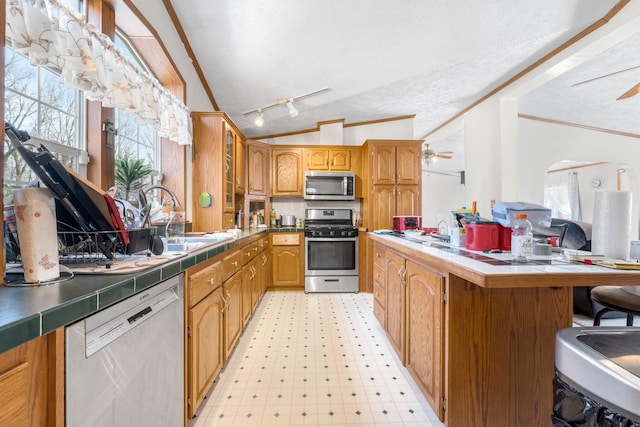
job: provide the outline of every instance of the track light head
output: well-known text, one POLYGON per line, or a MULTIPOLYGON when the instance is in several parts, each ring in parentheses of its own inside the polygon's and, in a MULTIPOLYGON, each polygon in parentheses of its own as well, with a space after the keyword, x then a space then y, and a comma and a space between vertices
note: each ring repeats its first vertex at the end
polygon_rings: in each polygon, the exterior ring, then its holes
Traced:
POLYGON ((258 115, 255 120, 254 123, 257 127, 262 127, 264 124, 264 120, 263 113, 261 109, 258 109, 258 115))
POLYGON ((289 99, 287 103, 287 107, 289 112, 290 117, 293 118, 297 116, 298 116, 299 113, 297 109, 294 105, 293 103, 293 99, 289 99))

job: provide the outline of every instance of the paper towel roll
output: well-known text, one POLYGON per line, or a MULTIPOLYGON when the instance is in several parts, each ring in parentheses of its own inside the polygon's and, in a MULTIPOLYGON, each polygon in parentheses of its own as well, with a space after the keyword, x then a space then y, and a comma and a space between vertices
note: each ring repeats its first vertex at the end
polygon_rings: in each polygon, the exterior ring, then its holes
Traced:
POLYGON ((20 253, 24 270, 25 282, 32 283, 37 283, 55 279, 60 276, 57 237, 57 231, 54 200, 52 192, 45 188, 26 188, 14 191, 14 201, 16 216, 16 222, 20 244, 20 253))
POLYGON ((592 243, 591 248, 593 254, 602 255, 617 259, 624 259, 628 258, 631 238, 631 221, 632 213, 631 192, 599 191, 595 193, 594 210, 592 229, 592 243))

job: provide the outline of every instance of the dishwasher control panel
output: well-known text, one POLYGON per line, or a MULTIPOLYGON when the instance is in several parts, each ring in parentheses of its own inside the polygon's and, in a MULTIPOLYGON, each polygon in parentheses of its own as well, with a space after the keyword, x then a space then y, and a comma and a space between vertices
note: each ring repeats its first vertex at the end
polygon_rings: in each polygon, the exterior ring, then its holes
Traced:
POLYGON ((179 299, 178 290, 179 280, 170 279, 134 295, 126 300, 104 310, 85 320, 85 356, 89 357, 110 343, 145 321, 163 309, 179 299))

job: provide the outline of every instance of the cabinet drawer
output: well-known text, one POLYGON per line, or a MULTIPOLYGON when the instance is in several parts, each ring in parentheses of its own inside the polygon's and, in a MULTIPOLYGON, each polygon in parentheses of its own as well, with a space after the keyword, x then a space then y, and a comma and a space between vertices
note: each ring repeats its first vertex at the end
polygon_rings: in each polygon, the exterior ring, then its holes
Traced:
POLYGON ((373 276, 374 284, 377 283, 383 289, 385 289, 385 282, 386 284, 385 276, 386 272, 383 266, 377 265, 379 264, 374 264, 373 272, 373 276))
POLYGON ((189 276, 188 282, 189 290, 189 306, 193 307, 207 295, 222 284, 222 262, 220 260, 214 264, 201 270, 189 276))
POLYGON ((386 251, 376 244, 374 247, 374 252, 373 256, 375 264, 380 266, 384 268, 384 267, 386 263, 386 251))
POLYGON ((262 238, 257 241, 258 247, 258 252, 260 252, 268 248, 269 245, 267 236, 262 238))
POLYGON ((241 250, 242 254, 242 259, 243 265, 245 265, 251 260, 255 257, 258 252, 258 245, 257 241, 247 245, 241 250))
POLYGON ((273 233, 272 236, 272 245, 275 246, 300 245, 300 234, 296 233, 273 233))
POLYGON ((386 312, 384 308, 380 305, 376 299, 374 299, 374 304, 373 309, 374 315, 379 322, 382 327, 386 329, 386 312))
POLYGON ((374 280, 373 289, 374 299, 383 309, 386 308, 386 291, 384 287, 379 283, 375 281, 374 280))
POLYGON ((229 278, 236 272, 238 271, 242 264, 242 255, 241 251, 235 251, 235 252, 223 258, 223 281, 225 281, 229 278))

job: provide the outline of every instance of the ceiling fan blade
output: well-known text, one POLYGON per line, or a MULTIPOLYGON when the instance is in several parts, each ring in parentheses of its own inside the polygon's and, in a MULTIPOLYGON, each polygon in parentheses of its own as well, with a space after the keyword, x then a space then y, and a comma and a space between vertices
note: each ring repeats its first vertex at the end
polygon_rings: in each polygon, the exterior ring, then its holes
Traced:
POLYGON ((640 92, 640 83, 638 83, 629 90, 619 97, 616 99, 619 100, 629 98, 636 95, 640 92))
POLYGON ((640 68, 640 64, 639 66, 635 66, 625 69, 614 72, 604 75, 586 80, 573 84, 572 87, 580 86, 581 85, 595 81, 609 77, 629 71, 640 68))
POLYGON ((433 156, 435 157, 445 159, 451 159, 452 157, 452 155, 449 155, 441 153, 437 153, 433 156))

